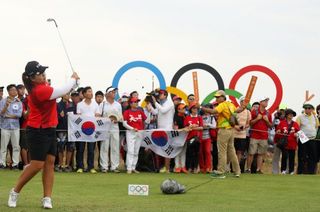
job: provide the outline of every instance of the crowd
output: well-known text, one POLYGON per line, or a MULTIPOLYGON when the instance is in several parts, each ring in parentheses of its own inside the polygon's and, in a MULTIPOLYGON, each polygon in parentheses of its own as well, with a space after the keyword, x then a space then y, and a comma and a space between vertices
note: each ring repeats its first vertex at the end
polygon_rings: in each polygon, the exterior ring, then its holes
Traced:
MULTIPOLYGON (((242 172, 263 174, 264 159, 268 150, 273 149, 272 174, 316 174, 320 155, 320 144, 319 121, 320 105, 316 108, 308 102, 302 104, 303 112, 298 114, 291 109, 279 109, 273 115, 267 110, 269 98, 265 97, 249 106, 244 104, 244 98, 239 98, 239 107, 228 101, 224 91, 216 91, 214 102, 203 105, 198 104, 194 95, 190 94, 187 102, 183 103, 182 99, 178 96, 173 96, 172 101, 166 90, 156 90, 146 97, 144 107, 138 106, 141 101, 138 92, 124 93, 116 101, 117 88, 109 87, 104 92, 100 91, 95 92, 88 86, 76 90, 62 97, 57 104, 58 121, 56 138, 58 147, 56 154, 55 170, 59 172, 69 172, 74 171, 78 173, 87 172, 93 173, 100 172, 120 172, 119 167, 123 159, 128 174, 135 173, 142 171, 185 173, 210 173, 213 178, 224 178, 226 172, 231 172, 238 178, 242 172), (112 121, 107 140, 95 142, 80 142, 68 141, 68 117, 70 113, 93 117, 107 117, 112 121), (142 137, 142 130, 157 128, 167 130, 182 130, 188 132, 187 138, 181 152, 174 158, 164 158, 147 149, 141 147, 142 137), (298 133, 301 129, 310 140, 305 143, 300 142, 298 133), (100 154, 95 158, 96 152, 100 154), (87 153, 84 158, 85 148, 87 153)), ((6 87, 8 94, 7 98, 2 96, 4 87, 0 87, 0 122, 1 134, 0 169, 9 168, 13 170, 21 169, 30 163, 28 147, 26 140, 25 130, 28 122, 29 106, 24 84, 17 85, 11 84, 6 87)))

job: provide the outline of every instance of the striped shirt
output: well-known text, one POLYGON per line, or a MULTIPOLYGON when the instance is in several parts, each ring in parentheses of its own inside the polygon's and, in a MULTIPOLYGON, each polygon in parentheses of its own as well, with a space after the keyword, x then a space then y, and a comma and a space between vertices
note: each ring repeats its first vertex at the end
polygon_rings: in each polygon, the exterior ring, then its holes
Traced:
MULTIPOLYGON (((19 119, 22 115, 23 108, 22 103, 19 99, 15 98, 9 105, 6 112, 5 113, 1 115, 1 119, 0 128, 2 129, 11 130, 20 129, 20 126, 19 119), (18 118, 7 118, 8 115, 14 115, 18 118)), ((0 101, 0 111, 2 111, 5 106, 7 99, 8 98, 5 98, 0 101)))

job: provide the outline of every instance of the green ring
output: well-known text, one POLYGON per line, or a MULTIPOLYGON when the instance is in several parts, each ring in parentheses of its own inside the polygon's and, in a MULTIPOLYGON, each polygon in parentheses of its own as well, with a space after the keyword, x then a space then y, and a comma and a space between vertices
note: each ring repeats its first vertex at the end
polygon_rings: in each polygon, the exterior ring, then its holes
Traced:
MULTIPOLYGON (((241 93, 235 90, 230 89, 226 89, 224 90, 226 94, 227 95, 232 96, 238 99, 243 96, 241 93)), ((211 100, 215 98, 215 93, 219 90, 217 90, 211 93, 204 99, 202 103, 203 105, 206 104, 210 103, 211 100)))

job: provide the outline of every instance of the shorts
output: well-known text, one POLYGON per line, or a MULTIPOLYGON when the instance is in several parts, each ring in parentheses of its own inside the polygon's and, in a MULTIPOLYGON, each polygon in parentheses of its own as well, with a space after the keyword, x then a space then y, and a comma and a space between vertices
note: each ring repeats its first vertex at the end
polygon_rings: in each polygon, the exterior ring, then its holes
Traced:
POLYGON ((259 139, 255 139, 251 138, 250 141, 249 150, 249 154, 252 155, 253 155, 257 153, 258 154, 265 154, 267 152, 268 146, 268 141, 267 139, 263 140, 259 139))
POLYGON ((37 128, 27 127, 27 132, 26 130, 27 138, 27 144, 29 148, 30 156, 31 160, 45 161, 48 154, 55 156, 57 151, 56 133, 56 129, 54 128, 37 128))
POLYGON ((21 149, 29 150, 27 149, 29 149, 27 143, 26 131, 25 129, 21 129, 20 132, 20 139, 19 144, 21 149))
POLYGON ((58 152, 60 153, 64 152, 65 148, 68 152, 73 152, 75 149, 75 142, 70 142, 68 141, 68 137, 66 132, 58 132, 57 135, 57 144, 58 152))
POLYGON ((238 151, 245 152, 247 149, 248 140, 245 138, 234 138, 234 146, 236 151, 238 151))

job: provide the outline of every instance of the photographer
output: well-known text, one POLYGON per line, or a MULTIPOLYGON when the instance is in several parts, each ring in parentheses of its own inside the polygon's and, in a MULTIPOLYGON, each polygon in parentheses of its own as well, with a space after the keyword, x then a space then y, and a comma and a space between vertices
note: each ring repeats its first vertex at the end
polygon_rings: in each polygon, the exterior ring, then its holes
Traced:
MULTIPOLYGON (((168 100, 168 92, 165 90, 160 89, 158 93, 160 93, 159 94, 158 98, 159 102, 158 104, 156 97, 154 97, 158 95, 152 95, 152 99, 155 106, 155 109, 153 106, 151 109, 152 114, 157 115, 158 117, 157 121, 158 129, 161 129, 169 131, 173 130, 173 120, 175 111, 173 102, 168 100)), ((170 160, 171 159, 167 158, 165 160, 165 166, 159 171, 162 172, 169 172, 170 160)))

